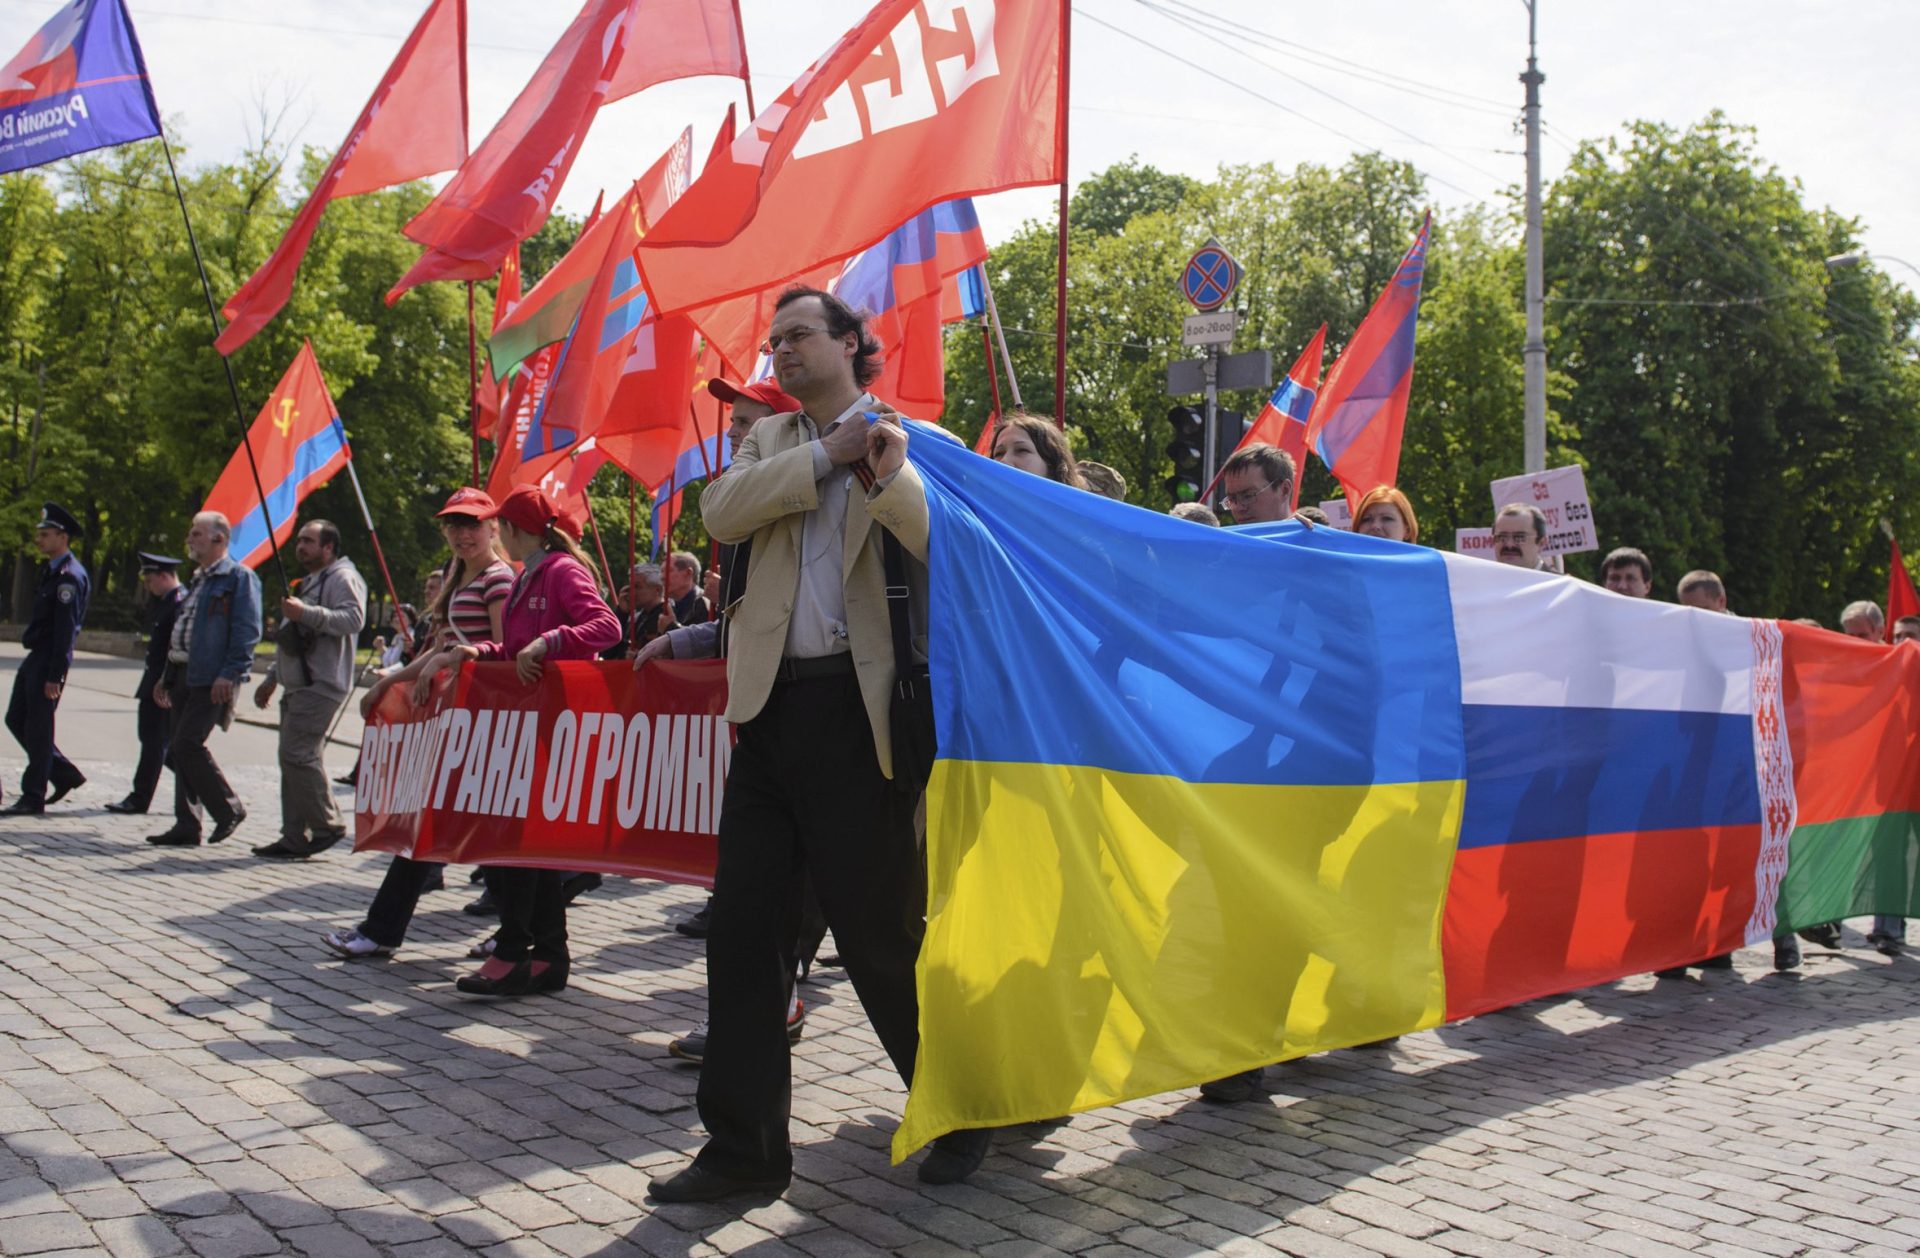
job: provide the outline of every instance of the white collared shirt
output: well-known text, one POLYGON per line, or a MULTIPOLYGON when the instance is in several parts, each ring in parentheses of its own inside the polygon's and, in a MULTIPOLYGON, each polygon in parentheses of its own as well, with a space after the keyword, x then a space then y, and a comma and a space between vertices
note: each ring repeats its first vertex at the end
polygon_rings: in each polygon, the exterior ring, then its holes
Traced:
POLYGON ((794 599, 785 646, 785 655, 796 658, 822 657, 851 650, 845 612, 844 571, 844 542, 849 496, 860 488, 851 466, 833 464, 819 440, 876 403, 870 394, 865 393, 821 430, 803 410, 796 419, 810 434, 819 506, 804 516, 794 599))

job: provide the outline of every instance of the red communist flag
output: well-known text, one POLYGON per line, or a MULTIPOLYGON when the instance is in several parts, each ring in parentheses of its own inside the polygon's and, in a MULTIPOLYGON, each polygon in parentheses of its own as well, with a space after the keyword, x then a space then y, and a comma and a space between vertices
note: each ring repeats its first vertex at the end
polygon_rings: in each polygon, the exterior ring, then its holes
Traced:
POLYGON ((428 248, 387 296, 389 304, 419 283, 437 279, 485 279, 499 268, 509 250, 542 226, 605 96, 611 75, 616 71, 641 0, 588 0, 503 116, 443 190, 405 226, 405 234, 428 248))
POLYGON ((664 314, 744 295, 864 249, 930 205, 958 196, 1056 182, 1061 178, 1064 110, 1059 50, 1063 0, 884 0, 742 132, 723 161, 712 165, 650 232, 637 253, 651 295, 664 314))
POLYGON ((1890 643, 1896 622, 1903 617, 1920 616, 1920 595, 1905 564, 1897 541, 1890 536, 1891 556, 1884 637, 1890 643))
POLYGON ((223 312, 230 323, 215 342, 222 355, 239 349, 283 308, 291 293, 297 272, 327 204, 335 197, 353 196, 458 167, 467 155, 465 96, 465 0, 433 0, 389 68, 272 255, 265 261, 225 305, 223 312))
POLYGON ((641 12, 642 29, 622 59, 605 97, 608 104, 660 83, 706 74, 747 78, 747 61, 736 0, 648 0, 641 12))
MULTIPOLYGON (((489 356, 481 359, 481 377, 476 385, 475 414, 475 434, 482 439, 494 439, 506 391, 495 377, 489 356)), ((491 327, 495 334, 521 300, 521 275, 518 244, 503 262, 497 287, 491 327)))
POLYGON ((201 510, 226 514, 232 526, 230 554, 240 563, 253 568, 269 559, 292 533, 298 506, 311 491, 327 482, 351 457, 344 428, 326 385, 310 342, 305 342, 251 425, 246 441, 229 459, 201 510))

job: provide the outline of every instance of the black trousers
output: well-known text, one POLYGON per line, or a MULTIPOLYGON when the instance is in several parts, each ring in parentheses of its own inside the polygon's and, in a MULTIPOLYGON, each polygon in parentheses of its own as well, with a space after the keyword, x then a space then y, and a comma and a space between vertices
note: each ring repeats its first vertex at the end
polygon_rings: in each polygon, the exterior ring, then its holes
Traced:
POLYGON ((213 703, 210 687, 175 687, 170 691, 169 757, 175 772, 175 829, 185 833, 200 832, 202 804, 218 824, 228 822, 243 812, 243 805, 228 783, 206 742, 225 717, 226 705, 213 703))
POLYGON ((140 752, 128 800, 140 811, 149 807, 156 793, 162 771, 167 761, 170 722, 169 711, 160 707, 148 687, 139 697, 137 708, 137 733, 140 744, 140 752))
POLYGON ((515 962, 524 959, 557 963, 569 961, 564 886, 569 875, 566 871, 485 866, 485 883, 499 907, 500 924, 496 937, 495 958, 515 962))
POLYGON ((403 941, 423 891, 434 875, 445 868, 443 863, 416 860, 403 856, 394 856, 365 920, 359 928, 361 934, 386 947, 398 947, 403 941))
POLYGON ((59 700, 46 698, 47 669, 44 662, 34 653, 30 653, 18 668, 4 723, 25 752, 27 763, 21 779, 20 792, 22 801, 35 804, 44 803, 50 782, 55 787, 76 785, 84 779, 80 772, 59 750, 55 743, 55 713, 59 700))
POLYGON ((894 788, 879 770, 869 721, 853 674, 777 683, 762 713, 739 729, 724 798, 708 943, 709 1031, 696 1101, 711 1139, 695 1160, 710 1171, 736 1178, 771 1179, 790 1174, 790 1051, 784 1023, 795 972, 804 883, 808 876, 864 1009, 901 1077, 910 1083, 918 1045, 915 965, 924 931, 925 879, 913 823, 917 796, 894 788))

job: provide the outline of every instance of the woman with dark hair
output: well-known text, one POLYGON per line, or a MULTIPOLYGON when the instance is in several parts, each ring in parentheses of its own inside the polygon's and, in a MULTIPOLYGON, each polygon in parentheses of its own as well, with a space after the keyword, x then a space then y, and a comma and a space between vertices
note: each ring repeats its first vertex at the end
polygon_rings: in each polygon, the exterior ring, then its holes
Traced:
POLYGON ((1077 488, 1086 489, 1067 439, 1059 426, 1052 418, 1017 412, 1000 418, 993 440, 993 457, 995 461, 1077 488))
MULTIPOLYGON (((488 516, 498 519, 502 546, 523 567, 506 600, 501 636, 494 641, 448 645, 427 661, 415 686, 415 703, 425 703, 439 674, 471 660, 514 662, 521 682, 537 683, 547 661, 592 660, 622 637, 619 620, 600 594, 600 582, 591 560, 563 528, 560 509, 536 486, 520 486, 488 516)), ((564 989, 570 969, 566 926, 565 871, 494 867, 486 869, 487 886, 500 909, 500 924, 494 952, 477 973, 458 979, 458 990, 474 995, 511 996, 564 989)))
MULTIPOLYGON (((490 496, 477 488, 457 489, 438 514, 453 559, 429 612, 434 637, 418 642, 411 662, 377 679, 360 702, 362 717, 370 716, 391 686, 416 679, 437 649, 451 642, 499 641, 502 637, 503 609, 515 576, 498 541, 497 526, 487 517, 498 508, 490 496)), ((361 926, 325 933, 323 943, 336 954, 349 959, 389 956, 402 942, 422 894, 439 884, 444 864, 395 855, 361 926)))

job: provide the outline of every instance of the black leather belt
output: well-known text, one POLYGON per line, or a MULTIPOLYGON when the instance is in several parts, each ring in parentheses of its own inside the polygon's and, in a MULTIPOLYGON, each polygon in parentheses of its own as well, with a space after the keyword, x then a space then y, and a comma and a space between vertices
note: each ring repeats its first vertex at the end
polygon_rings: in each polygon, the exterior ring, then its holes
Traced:
POLYGON ((791 682, 826 677, 854 674, 856 670, 850 652, 842 652, 826 656, 806 658, 783 657, 776 673, 776 680, 791 682))

